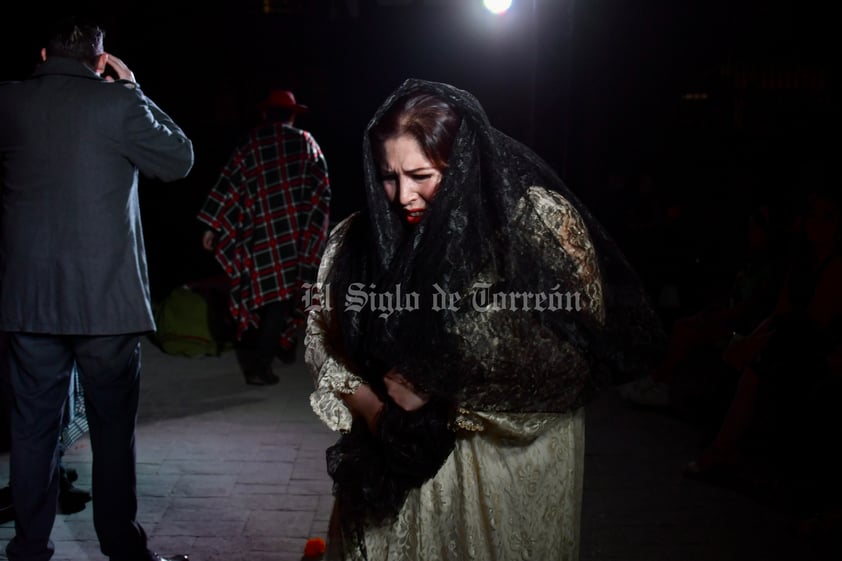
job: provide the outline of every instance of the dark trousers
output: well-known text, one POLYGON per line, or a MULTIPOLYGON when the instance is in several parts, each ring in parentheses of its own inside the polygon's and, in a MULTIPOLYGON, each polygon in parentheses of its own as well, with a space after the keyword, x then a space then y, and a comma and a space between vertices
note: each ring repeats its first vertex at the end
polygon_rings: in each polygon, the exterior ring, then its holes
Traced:
POLYGON ((237 347, 237 355, 239 363, 245 375, 255 374, 259 375, 271 369, 271 365, 279 349, 281 337, 288 325, 293 308, 293 299, 280 302, 275 302, 265 305, 257 311, 260 318, 258 328, 246 331, 237 347))
MULTIPOLYGON (((10 450, 10 437, 11 433, 10 424, 10 420, 12 401, 12 394, 9 377, 8 333, 0 331, 0 452, 10 450)), ((4 482, 0 482, 1 488, 4 482)))
POLYGON ((54 549, 50 537, 55 518, 58 490, 58 446, 72 368, 76 362, 85 396, 92 451, 92 492, 94 524, 102 552, 112 559, 137 561, 149 558, 145 533, 135 519, 137 510, 135 456, 135 428, 139 394, 140 362, 140 339, 138 335, 96 336, 62 336, 9 333, 10 378, 14 396, 11 424, 12 433, 11 466, 12 493, 16 514, 16 536, 5 549, 10 561, 45 561, 51 558, 54 549))

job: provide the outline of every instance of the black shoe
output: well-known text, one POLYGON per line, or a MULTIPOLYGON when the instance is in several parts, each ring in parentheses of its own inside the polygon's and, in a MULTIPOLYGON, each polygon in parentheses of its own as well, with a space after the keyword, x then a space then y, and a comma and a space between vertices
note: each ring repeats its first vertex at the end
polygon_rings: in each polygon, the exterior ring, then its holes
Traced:
POLYGON ((73 514, 84 510, 86 504, 91 501, 91 496, 90 492, 75 487, 71 484, 69 487, 60 489, 58 499, 58 512, 61 514, 73 514))
POLYGON ((273 385, 277 384, 281 379, 270 370, 264 370, 264 371, 245 374, 245 380, 248 385, 262 386, 273 385))
POLYGON ((285 364, 291 364, 295 362, 297 358, 297 343, 293 343, 293 344, 290 348, 286 348, 279 346, 276 352, 276 357, 281 360, 285 364))
POLYGON ((11 495, 11 486, 7 486, 0 489, 0 524, 10 522, 15 519, 15 512, 11 495))
POLYGON ((90 492, 78 488, 73 485, 69 477, 66 469, 61 468, 60 473, 58 503, 58 512, 62 514, 72 514, 80 511, 84 509, 87 502, 91 501, 91 496, 90 492))
POLYGON ((63 466, 59 466, 64 478, 71 483, 75 482, 78 478, 78 473, 76 469, 72 468, 64 468, 63 466))

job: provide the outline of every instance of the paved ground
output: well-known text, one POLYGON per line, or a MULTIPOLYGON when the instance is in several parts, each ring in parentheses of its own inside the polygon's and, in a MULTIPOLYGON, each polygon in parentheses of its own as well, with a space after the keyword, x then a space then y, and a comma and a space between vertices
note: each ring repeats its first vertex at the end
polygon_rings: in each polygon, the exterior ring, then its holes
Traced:
MULTIPOLYGON (((309 410, 310 377, 302 363, 275 369, 283 378, 278 386, 263 388, 246 386, 242 381, 232 353, 196 359, 167 355, 144 341, 144 373, 137 445, 140 504, 139 518, 151 536, 151 546, 164 553, 189 552, 192 561, 299 561, 307 538, 325 535, 331 505, 330 482, 325 473, 324 450, 335 440, 309 410)), ((581 561, 761 561, 825 559, 812 544, 797 537, 792 522, 782 511, 736 492, 681 477, 681 466, 696 454, 699 436, 693 427, 661 413, 629 408, 611 393, 588 408, 587 448, 581 561)), ((53 534, 57 561, 103 561, 93 533, 90 507, 79 513, 59 516, 53 534)), ((66 465, 79 469, 78 487, 90 488, 90 447, 84 438, 65 455, 66 465)), ((0 525, 0 542, 5 543, 13 534, 12 524, 0 525)), ((7 480, 7 455, 0 455, 0 481, 7 480)))

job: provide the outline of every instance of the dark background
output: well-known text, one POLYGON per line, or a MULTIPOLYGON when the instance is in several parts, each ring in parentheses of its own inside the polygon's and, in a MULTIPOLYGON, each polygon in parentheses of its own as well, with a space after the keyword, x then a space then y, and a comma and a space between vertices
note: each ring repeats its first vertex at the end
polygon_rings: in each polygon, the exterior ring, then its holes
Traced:
POLYGON ((451 83, 477 95, 496 127, 536 148, 613 233, 656 290, 659 276, 690 275, 702 262, 708 273, 727 270, 732 252, 727 249, 752 206, 769 204, 785 213, 798 205, 815 169, 834 169, 839 146, 839 7, 811 1, 707 0, 518 0, 504 17, 487 14, 479 0, 229 0, 202 3, 172 2, 96 2, 29 5, 14 15, 5 7, 0 25, 2 56, 0 79, 24 79, 37 62, 43 27, 55 16, 72 13, 92 15, 107 29, 106 47, 131 67, 145 92, 183 127, 195 144, 196 162, 189 178, 169 185, 144 180, 141 194, 153 296, 159 299, 175 286, 220 272, 210 256, 199 250, 200 227, 194 215, 238 138, 256 119, 255 103, 273 86, 291 90, 312 110, 296 123, 312 132, 327 156, 333 189, 332 217, 335 222, 361 206, 361 146, 364 127, 377 106, 408 76, 451 83), (651 179, 656 208, 681 221, 680 236, 633 247, 626 235, 627 215, 644 197, 639 186, 651 179))

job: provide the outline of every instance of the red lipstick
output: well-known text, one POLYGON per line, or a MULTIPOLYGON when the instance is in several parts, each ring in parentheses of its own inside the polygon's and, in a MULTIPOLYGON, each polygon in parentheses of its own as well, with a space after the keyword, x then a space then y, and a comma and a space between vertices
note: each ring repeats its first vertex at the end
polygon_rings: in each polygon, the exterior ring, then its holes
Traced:
POLYGON ((407 223, 414 225, 420 223, 424 215, 425 209, 405 209, 407 223))

